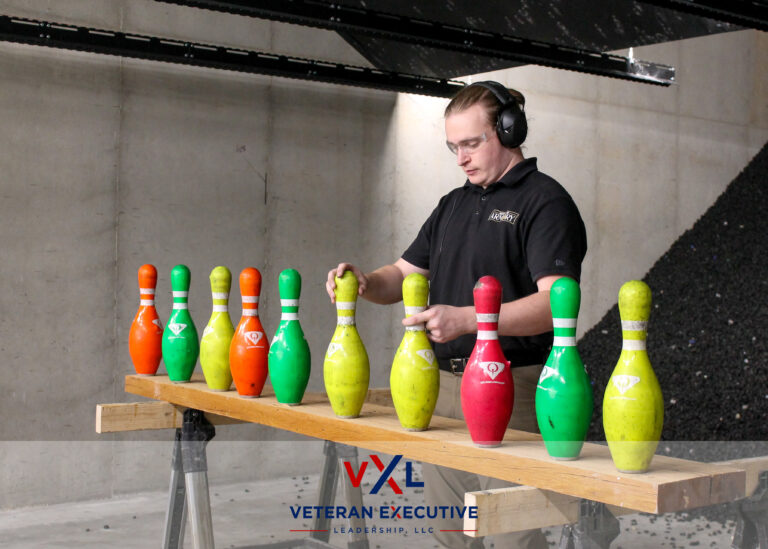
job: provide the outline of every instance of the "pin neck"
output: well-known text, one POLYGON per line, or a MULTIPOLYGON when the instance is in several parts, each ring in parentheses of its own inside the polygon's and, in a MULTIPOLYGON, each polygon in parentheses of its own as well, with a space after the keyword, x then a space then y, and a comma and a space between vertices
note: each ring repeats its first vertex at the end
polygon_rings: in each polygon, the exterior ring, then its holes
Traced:
POLYGON ((477 325, 477 340, 491 340, 498 339, 498 323, 499 313, 476 313, 477 325))
POLYGON ((553 347, 576 347, 576 336, 577 318, 561 318, 553 317, 553 330, 554 332, 553 347))

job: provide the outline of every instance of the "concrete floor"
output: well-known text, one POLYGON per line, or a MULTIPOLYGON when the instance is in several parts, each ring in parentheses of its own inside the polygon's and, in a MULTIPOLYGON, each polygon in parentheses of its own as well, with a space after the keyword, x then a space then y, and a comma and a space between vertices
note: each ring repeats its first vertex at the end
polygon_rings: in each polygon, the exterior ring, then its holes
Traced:
MULTIPOLYGON (((161 546, 168 495, 161 491, 112 499, 26 508, 0 512, 0 545, 5 549, 99 547, 134 549, 161 546)), ((314 505, 317 500, 318 475, 298 477, 287 477, 257 482, 209 486, 216 547, 233 548, 273 543, 290 539, 300 539, 308 534, 290 531, 311 528, 311 521, 292 518, 290 505, 314 505)), ((702 548, 729 548, 734 524, 709 523, 703 519, 689 520, 673 515, 651 516, 638 514, 620 517, 621 534, 611 545, 612 549, 646 549, 695 547, 702 548)), ((395 520, 392 525, 405 528, 403 533, 369 535, 371 549, 431 549, 439 547, 429 534, 413 533, 414 529, 422 526, 419 520, 395 520)), ((420 503, 421 494, 412 489, 397 497, 386 487, 377 495, 365 495, 365 505, 412 505, 420 503)), ((340 532, 346 521, 336 519, 332 525, 330 544, 346 548, 346 534, 340 532)), ((551 548, 557 546, 561 531, 560 526, 546 531, 551 548)), ((185 547, 192 547, 191 532, 187 524, 185 547)))

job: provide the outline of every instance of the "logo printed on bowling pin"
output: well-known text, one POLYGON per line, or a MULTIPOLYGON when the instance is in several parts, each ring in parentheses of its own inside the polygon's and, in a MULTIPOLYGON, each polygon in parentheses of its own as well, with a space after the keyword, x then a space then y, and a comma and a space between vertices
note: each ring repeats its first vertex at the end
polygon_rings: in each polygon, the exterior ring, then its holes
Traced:
POLYGON ((556 370, 548 366, 544 366, 543 368, 539 379, 539 383, 544 380, 556 374, 556 370))
POLYGON ((495 380, 500 373, 504 371, 505 364, 498 362, 480 362, 479 364, 481 368, 490 379, 495 380))
POLYGON ((418 356, 422 357, 425 361, 429 363, 430 367, 434 365, 435 357, 435 353, 430 349, 425 350, 420 350, 416 351, 418 356))
POLYGON ((635 385, 641 381, 640 377, 631 375, 617 375, 612 377, 612 383, 620 393, 622 396, 628 390, 635 385))
POLYGON ((154 324, 161 330, 163 330, 163 327, 161 322, 159 319, 155 319, 151 322, 154 324))
POLYGON ((179 336, 179 335, 187 326, 186 324, 180 323, 169 323, 168 326, 168 330, 169 328, 174 335, 175 336, 179 336))
POLYGON ((257 331, 250 331, 245 333, 245 337, 246 341, 254 346, 260 346, 258 345, 264 336, 263 332, 257 331))
POLYGON ((327 351, 326 356, 330 357, 334 355, 337 351, 338 351, 343 347, 339 344, 334 342, 330 342, 327 351))

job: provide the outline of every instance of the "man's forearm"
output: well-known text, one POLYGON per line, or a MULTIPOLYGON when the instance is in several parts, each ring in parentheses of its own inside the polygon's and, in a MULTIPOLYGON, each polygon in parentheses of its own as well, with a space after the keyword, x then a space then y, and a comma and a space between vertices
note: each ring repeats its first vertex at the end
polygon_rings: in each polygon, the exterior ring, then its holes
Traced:
POLYGON ((499 335, 510 336, 532 336, 547 332, 552 330, 552 322, 549 298, 549 290, 538 292, 529 296, 510 302, 502 304, 499 319, 499 335))
POLYGON ((367 287, 362 297, 367 300, 379 304, 391 304, 402 300, 402 292, 403 274, 399 268, 394 265, 385 265, 366 275, 368 282, 367 287))

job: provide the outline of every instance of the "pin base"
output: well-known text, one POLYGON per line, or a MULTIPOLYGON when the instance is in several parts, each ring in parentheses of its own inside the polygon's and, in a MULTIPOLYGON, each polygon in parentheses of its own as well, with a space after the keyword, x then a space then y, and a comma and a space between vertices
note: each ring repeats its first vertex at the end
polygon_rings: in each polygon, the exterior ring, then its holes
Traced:
POLYGON ((298 402, 294 402, 296 403, 285 403, 289 406, 298 406, 302 403, 298 402))
POLYGON ((617 471, 621 473, 630 474, 641 474, 647 472, 648 469, 638 470, 626 470, 618 469, 617 467, 617 471))
POLYGON ((245 395, 239 394, 237 395, 241 398, 248 399, 258 398, 261 396, 259 395, 245 395))
POLYGON ((420 432, 425 431, 428 429, 426 428, 406 428, 404 427, 405 430, 411 432, 420 432))
POLYGON ((357 418, 359 417, 359 413, 358 415, 345 415, 347 416, 338 415, 335 417, 342 419, 352 419, 357 418))
POLYGON ((480 448, 494 448, 499 447, 503 444, 499 443, 487 444, 481 444, 475 443, 475 447, 476 446, 480 448))
POLYGON ((579 459, 579 456, 567 457, 559 457, 551 456, 554 460, 561 461, 574 461, 579 459))

